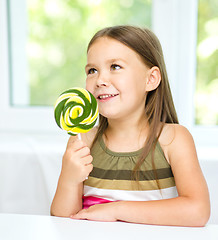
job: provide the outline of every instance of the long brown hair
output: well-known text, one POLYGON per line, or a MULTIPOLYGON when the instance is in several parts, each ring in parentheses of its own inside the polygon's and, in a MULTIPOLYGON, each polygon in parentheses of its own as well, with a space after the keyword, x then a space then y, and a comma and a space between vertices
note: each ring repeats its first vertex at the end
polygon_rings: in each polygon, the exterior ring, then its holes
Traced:
MULTIPOLYGON (((140 167, 143 162, 149 153, 150 151, 152 154, 152 164, 159 189, 160 188, 157 178, 158 180, 157 172, 155 171, 154 156, 154 151, 159 137, 161 133, 165 123, 178 123, 178 119, 174 105, 170 88, 161 44, 156 36, 153 32, 146 28, 141 28, 133 26, 125 25, 117 26, 105 28, 97 32, 93 37, 89 43, 87 52, 96 39, 103 37, 107 37, 112 38, 124 44, 129 47, 137 53, 141 58, 145 64, 149 67, 157 66, 159 68, 161 75, 161 81, 159 85, 155 90, 148 92, 145 105, 145 111, 149 124, 149 132, 147 137, 145 143, 142 154, 135 166, 134 170, 134 177, 136 180, 138 179, 137 174, 140 167)), ((108 125, 107 118, 100 115, 99 126, 98 131, 94 140, 93 145, 101 133, 102 135, 106 129, 108 125)))

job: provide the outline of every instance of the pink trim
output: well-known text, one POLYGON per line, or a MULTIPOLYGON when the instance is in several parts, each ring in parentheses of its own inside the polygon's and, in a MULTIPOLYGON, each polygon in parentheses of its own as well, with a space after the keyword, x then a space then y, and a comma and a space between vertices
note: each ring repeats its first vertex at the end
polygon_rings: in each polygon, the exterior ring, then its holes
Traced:
POLYGON ((86 209, 93 205, 98 204, 107 203, 112 202, 112 201, 101 198, 89 196, 85 197, 87 196, 83 196, 83 209, 86 209))

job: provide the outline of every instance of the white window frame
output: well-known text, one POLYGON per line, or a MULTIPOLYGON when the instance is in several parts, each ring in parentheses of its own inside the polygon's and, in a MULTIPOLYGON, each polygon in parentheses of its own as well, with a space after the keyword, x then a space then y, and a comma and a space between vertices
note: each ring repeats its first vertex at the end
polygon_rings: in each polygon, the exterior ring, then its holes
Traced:
MULTIPOLYGON (((153 0, 152 11, 152 28, 159 38, 163 47, 168 72, 173 96, 180 122, 180 123, 188 128, 194 137, 196 145, 202 146, 218 148, 218 126, 210 127, 196 126, 194 123, 194 98, 196 71, 196 49, 198 0, 153 0)), ((55 123, 53 113, 53 107, 13 107, 10 103, 10 70, 9 62, 10 56, 8 50, 8 43, 7 0, 0 0, 0 111, 1 115, 0 122, 0 131, 57 133, 58 129, 55 123)), ((19 62, 19 67, 13 66, 13 74, 15 87, 23 85, 23 99, 19 99, 20 104, 24 103, 28 103, 28 91, 26 87, 27 76, 25 75, 27 71, 26 66, 25 59, 19 59, 20 53, 26 49, 24 44, 26 28, 26 19, 25 0, 11 0, 11 12, 13 15, 11 23, 17 25, 17 29, 12 29, 12 37, 11 42, 13 46, 13 57, 17 58, 15 61, 19 62), (22 19, 16 16, 22 14, 22 19)))
POLYGON ((11 23, 17 27, 12 28, 12 39, 9 38, 8 33, 8 18, 7 5, 10 1, 4 0, 0 0, 0 117, 0 132, 13 132, 20 133, 18 132, 26 133, 30 132, 35 133, 58 133, 58 130, 54 120, 52 107, 22 107, 18 105, 15 107, 11 105, 10 72, 10 64, 9 66, 10 56, 8 43, 10 39, 12 42, 13 59, 20 64, 13 66, 13 85, 22 92, 23 97, 21 98, 15 95, 15 97, 19 104, 28 104, 28 91, 26 87, 27 78, 25 57, 21 60, 19 56, 25 56, 25 43, 26 20, 27 18, 25 6, 25 0, 11 0, 10 3, 10 11, 12 15, 11 23))

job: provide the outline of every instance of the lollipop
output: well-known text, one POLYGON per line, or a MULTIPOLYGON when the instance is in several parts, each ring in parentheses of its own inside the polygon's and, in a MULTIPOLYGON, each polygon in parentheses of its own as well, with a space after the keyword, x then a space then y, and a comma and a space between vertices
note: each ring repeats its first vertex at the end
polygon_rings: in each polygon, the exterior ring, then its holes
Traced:
POLYGON ((69 134, 74 136, 78 134, 87 132, 93 128, 97 120, 98 116, 98 109, 97 102, 93 95, 88 91, 82 88, 76 88, 72 88, 65 91, 60 95, 56 102, 55 107, 54 113, 56 122, 58 126, 64 130, 66 130, 69 134))

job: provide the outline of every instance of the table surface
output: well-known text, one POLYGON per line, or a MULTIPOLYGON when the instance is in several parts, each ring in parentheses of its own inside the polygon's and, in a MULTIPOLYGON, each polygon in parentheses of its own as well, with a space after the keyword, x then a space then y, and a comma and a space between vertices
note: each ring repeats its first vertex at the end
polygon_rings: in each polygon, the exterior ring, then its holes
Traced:
POLYGON ((50 240, 50 239, 54 240, 77 239, 81 240, 86 239, 96 240, 101 239, 107 240, 108 239, 112 240, 117 239, 134 240, 134 238, 141 239, 176 240, 191 240, 195 239, 202 240, 218 240, 218 225, 208 225, 202 228, 180 227, 158 226, 117 222, 99 222, 80 220, 74 220, 66 218, 53 217, 49 216, 31 215, 9 214, 0 214, 0 239, 3 240, 50 240))

